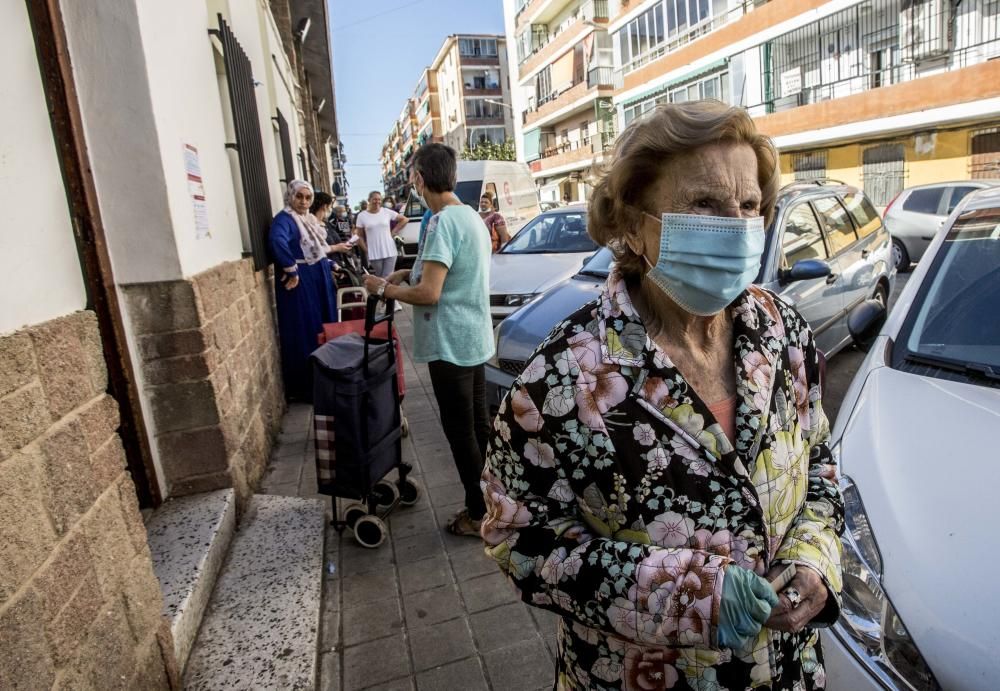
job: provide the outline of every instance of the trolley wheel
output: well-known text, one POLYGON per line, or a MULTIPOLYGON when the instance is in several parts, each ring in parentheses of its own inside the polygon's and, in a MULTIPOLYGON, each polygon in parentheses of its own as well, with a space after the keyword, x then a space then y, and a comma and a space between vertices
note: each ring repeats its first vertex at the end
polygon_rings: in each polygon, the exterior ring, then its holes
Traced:
POLYGON ((404 415, 401 418, 401 433, 404 438, 409 436, 409 424, 407 419, 404 415))
POLYGON ((356 525, 364 516, 369 515, 364 505, 356 502, 346 506, 343 512, 343 519, 349 528, 354 529, 356 525))
POLYGON ((372 488, 371 493, 379 510, 384 509, 394 506, 400 498, 400 490, 392 482, 383 479, 376 483, 372 488))
POLYGON ((376 516, 370 515, 365 515, 358 520, 354 527, 354 535, 357 542, 362 546, 371 549, 379 547, 385 540, 387 533, 387 529, 385 524, 381 519, 376 516))
POLYGON ((400 498, 400 503, 405 506, 414 506, 419 500, 421 490, 420 485, 414 480, 406 477, 398 486, 400 498))

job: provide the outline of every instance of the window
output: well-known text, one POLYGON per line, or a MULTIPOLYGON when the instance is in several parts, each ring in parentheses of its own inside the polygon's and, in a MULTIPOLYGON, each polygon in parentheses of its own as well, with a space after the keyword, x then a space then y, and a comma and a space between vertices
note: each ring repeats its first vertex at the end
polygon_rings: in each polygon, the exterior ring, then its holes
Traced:
POLYGON ((935 188, 914 189, 907 197, 903 204, 903 210, 915 213, 928 214, 938 214, 942 197, 946 188, 942 187, 935 188))
POLYGON ((465 112, 467 118, 492 119, 502 118, 502 113, 498 104, 492 103, 487 100, 479 98, 480 99, 465 99, 465 112))
POLYGON ((502 250, 504 254, 524 253, 592 252, 599 248, 587 232, 585 215, 580 213, 560 213, 539 216, 516 234, 513 240, 502 250))
POLYGON ((552 98, 551 75, 551 64, 539 72, 536 78, 536 103, 540 106, 552 98))
POLYGON ((859 237, 864 238, 876 231, 882 225, 880 217, 872 204, 863 194, 854 193, 844 195, 843 202, 858 229, 859 237))
POLYGON ((497 56, 497 43, 495 39, 459 39, 459 47, 460 55, 464 57, 493 57, 497 56))
POLYGON ((726 12, 726 0, 660 0, 645 12, 628 23, 616 34, 621 56, 621 62, 625 67, 625 72, 632 71, 646 62, 647 54, 664 45, 667 41, 681 39, 694 27, 726 12))
POLYGON ((782 268, 790 268, 798 261, 808 259, 816 259, 825 260, 827 255, 820 226, 811 208, 808 203, 801 203, 790 211, 785 221, 782 242, 782 268))
POLYGON ((827 197, 813 201, 814 207, 824 223, 831 254, 835 255, 856 241, 857 237, 852 223, 846 210, 835 198, 827 197))
POLYGON ((951 196, 945 213, 950 214, 962 199, 979 188, 968 186, 959 186, 951 188, 951 196))

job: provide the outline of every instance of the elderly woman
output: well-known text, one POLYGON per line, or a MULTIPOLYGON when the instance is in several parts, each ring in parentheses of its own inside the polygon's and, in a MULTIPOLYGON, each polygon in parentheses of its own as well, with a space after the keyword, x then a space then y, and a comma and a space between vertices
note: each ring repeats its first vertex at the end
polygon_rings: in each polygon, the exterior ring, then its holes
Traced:
POLYGON ((286 397, 293 400, 312 401, 312 381, 308 357, 318 347, 317 336, 322 330, 322 323, 337 321, 335 292, 328 255, 333 249, 326 243, 326 229, 310 211, 314 193, 310 183, 294 179, 288 186, 285 196, 285 208, 273 218, 268 240, 271 256, 275 264, 276 298, 283 375, 286 397))
POLYGON ((596 240, 614 250, 617 262, 600 297, 559 324, 529 360, 495 420, 484 481, 488 511, 481 528, 488 550, 528 603, 560 614, 557 689, 813 689, 826 684, 817 628, 834 622, 839 611, 842 504, 828 442, 829 426, 822 408, 816 347, 807 322, 773 294, 751 284, 760 267, 765 224, 773 214, 778 182, 777 153, 743 110, 705 101, 660 107, 622 132, 609 167, 590 201, 589 230, 596 240), (777 596, 770 581, 795 564, 795 575, 777 596))

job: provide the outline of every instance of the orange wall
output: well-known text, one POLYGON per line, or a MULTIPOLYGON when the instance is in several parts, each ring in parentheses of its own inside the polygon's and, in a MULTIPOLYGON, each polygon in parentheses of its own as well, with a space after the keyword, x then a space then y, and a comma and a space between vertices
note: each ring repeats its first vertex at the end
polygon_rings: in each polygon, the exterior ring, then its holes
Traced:
POLYGON ((813 104, 755 118, 758 128, 763 132, 773 137, 895 115, 899 115, 944 106, 981 100, 1000 96, 1000 61, 992 61, 954 71, 813 104))

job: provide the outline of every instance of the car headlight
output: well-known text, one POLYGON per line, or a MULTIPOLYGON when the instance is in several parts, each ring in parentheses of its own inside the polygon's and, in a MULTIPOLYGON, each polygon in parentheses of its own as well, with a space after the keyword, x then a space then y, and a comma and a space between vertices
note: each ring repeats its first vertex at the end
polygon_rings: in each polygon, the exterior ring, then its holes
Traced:
POLYGON ((514 294, 506 296, 505 301, 506 306, 513 307, 519 307, 526 304, 536 297, 537 294, 514 294))
MULTIPOLYGON (((842 476, 840 486, 845 502, 845 532, 843 536, 843 575, 842 612, 837 627, 870 671, 893 687, 923 691, 932 691, 941 689, 882 587, 882 559, 856 486, 848 476, 842 476)), ((839 456, 839 444, 834 447, 835 456, 839 456)))

